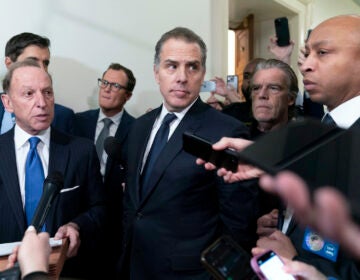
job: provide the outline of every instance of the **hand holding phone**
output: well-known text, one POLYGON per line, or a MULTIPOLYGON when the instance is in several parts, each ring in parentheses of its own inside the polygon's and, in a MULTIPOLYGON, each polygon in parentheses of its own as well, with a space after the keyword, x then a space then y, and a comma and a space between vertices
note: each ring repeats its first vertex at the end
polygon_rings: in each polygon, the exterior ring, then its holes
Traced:
POLYGON ((239 162, 238 158, 238 154, 235 150, 228 149, 217 151, 212 148, 212 143, 193 134, 189 132, 184 132, 183 137, 183 149, 187 152, 195 156, 213 164, 217 167, 222 167, 233 172, 237 171, 238 164, 239 162))
POLYGON ((280 258, 275 252, 270 250, 261 255, 255 256, 251 259, 251 266, 255 272, 261 280, 297 280, 290 274, 286 273, 283 269, 284 263, 280 258))

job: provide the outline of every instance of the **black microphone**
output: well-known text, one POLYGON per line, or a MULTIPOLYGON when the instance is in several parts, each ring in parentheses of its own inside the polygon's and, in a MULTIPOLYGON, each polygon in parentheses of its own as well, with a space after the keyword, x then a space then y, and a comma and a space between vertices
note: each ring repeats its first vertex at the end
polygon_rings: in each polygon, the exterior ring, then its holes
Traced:
POLYGON ((37 232, 41 231, 50 208, 55 198, 63 187, 64 181, 62 173, 55 171, 47 176, 44 182, 42 195, 36 209, 32 220, 30 225, 34 226, 37 232))
POLYGON ((104 149, 110 158, 111 158, 118 163, 121 163, 122 160, 121 155, 122 146, 119 140, 113 136, 110 136, 106 138, 104 142, 104 149))

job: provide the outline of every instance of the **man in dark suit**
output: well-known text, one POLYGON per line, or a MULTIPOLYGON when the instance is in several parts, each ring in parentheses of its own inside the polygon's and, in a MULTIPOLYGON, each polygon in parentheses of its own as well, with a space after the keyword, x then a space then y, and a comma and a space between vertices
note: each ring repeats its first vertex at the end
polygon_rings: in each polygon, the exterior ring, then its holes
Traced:
MULTIPOLYGON (((128 114, 124 108, 125 103, 131 98, 136 82, 136 80, 131 70, 117 63, 112 63, 104 73, 101 79, 98 79, 99 89, 99 109, 90 110, 76 114, 74 122, 74 130, 73 134, 79 136, 87 138, 97 143, 104 127, 104 119, 111 119, 108 136, 114 136, 117 140, 118 145, 123 147, 130 128, 135 118, 128 114)), ((104 186, 109 195, 107 204, 110 208, 108 218, 108 231, 103 241, 110 241, 104 246, 109 257, 104 260, 107 267, 105 271, 109 273, 108 278, 114 277, 115 268, 115 264, 121 254, 122 226, 123 204, 123 191, 122 184, 124 181, 125 170, 121 164, 112 158, 102 149, 99 155, 101 166, 101 172, 103 176, 104 186)))
POLYGON ((124 206, 125 247, 121 265, 123 273, 127 273, 126 278, 143 280, 150 279, 210 279, 210 275, 205 270, 200 261, 201 252, 223 233, 233 234, 236 239, 243 244, 250 241, 254 234, 250 229, 250 221, 256 213, 256 190, 245 185, 226 184, 216 176, 216 172, 209 172, 195 164, 195 157, 185 152, 182 147, 182 136, 185 131, 194 133, 211 141, 215 141, 224 135, 236 137, 248 137, 248 131, 242 123, 217 111, 201 101, 199 91, 205 75, 206 55, 206 45, 199 36, 189 29, 178 27, 162 35, 155 48, 154 74, 164 100, 162 106, 149 112, 136 120, 128 136, 128 147, 125 159, 127 166, 124 206), (158 148, 164 144, 163 150, 158 148))
POLYGON ((31 165, 29 167, 29 146, 34 138, 39 141, 33 158, 37 159, 37 171, 41 172, 44 178, 56 171, 62 173, 64 178, 64 186, 55 200, 47 218, 45 222, 45 229, 56 238, 69 238, 70 244, 67 256, 72 258, 66 261, 64 269, 67 276, 78 277, 84 277, 94 267, 95 257, 93 251, 96 246, 92 241, 102 229, 103 221, 105 217, 105 195, 99 170, 99 163, 93 143, 86 139, 65 134, 50 126, 54 115, 54 95, 50 75, 33 60, 26 60, 13 63, 4 79, 2 101, 7 111, 16 114, 16 125, 8 132, 0 136, 0 224, 0 242, 20 241, 33 216, 28 210, 30 202, 27 197, 40 187, 40 194, 33 196, 38 200, 42 190, 42 184, 39 180, 31 184, 29 180, 34 180, 35 172, 28 176, 31 165))
MULTIPOLYGON (((17 61, 21 61, 28 58, 38 61, 40 66, 46 71, 48 70, 48 66, 50 62, 50 53, 49 49, 50 45, 50 41, 47 37, 42 37, 36 34, 24 32, 14 36, 7 42, 5 49, 5 64, 8 69, 11 64, 17 61)), ((74 114, 73 110, 64 106, 59 104, 55 104, 55 113, 52 125, 61 131, 69 133, 71 131, 74 114)), ((14 126, 15 122, 15 116, 5 110, 3 104, 0 104, 0 130, 1 134, 6 132, 14 126)))

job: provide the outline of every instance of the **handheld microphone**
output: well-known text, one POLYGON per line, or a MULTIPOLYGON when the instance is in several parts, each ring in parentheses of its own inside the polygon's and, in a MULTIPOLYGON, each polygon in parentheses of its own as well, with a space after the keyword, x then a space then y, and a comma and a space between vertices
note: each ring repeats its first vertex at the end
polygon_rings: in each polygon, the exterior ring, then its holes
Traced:
POLYGON ((118 163, 121 163, 122 159, 121 158, 121 152, 122 148, 121 144, 119 140, 113 136, 110 136, 106 138, 104 142, 104 149, 108 155, 108 156, 114 160, 118 163))
POLYGON ((31 223, 35 228, 37 232, 41 231, 50 208, 55 198, 63 187, 64 183, 63 175, 60 172, 56 171, 48 175, 44 182, 42 195, 36 209, 31 223))

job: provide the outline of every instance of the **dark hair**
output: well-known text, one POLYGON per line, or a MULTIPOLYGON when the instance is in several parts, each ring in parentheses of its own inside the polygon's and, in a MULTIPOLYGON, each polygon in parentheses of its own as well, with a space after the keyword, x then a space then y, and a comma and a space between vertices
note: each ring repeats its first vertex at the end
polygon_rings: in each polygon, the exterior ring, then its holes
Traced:
MULTIPOLYGON (((36 67, 41 69, 41 68, 38 62, 31 59, 25 59, 25 60, 17 62, 14 62, 9 68, 3 80, 2 84, 3 90, 5 94, 9 94, 8 93, 10 89, 11 82, 13 75, 14 71, 19 68, 28 67, 36 67)), ((46 72, 50 79, 52 81, 51 75, 47 72, 46 72)))
POLYGON ((118 63, 111 63, 109 67, 107 69, 103 74, 103 77, 109 69, 120 71, 124 71, 128 79, 127 86, 126 85, 127 89, 128 92, 132 92, 136 84, 136 79, 131 70, 122 65, 118 63))
MULTIPOLYGON (((276 59, 266 59, 268 60, 263 60, 258 62, 256 66, 253 74, 252 77, 254 77, 256 72, 260 70, 266 69, 270 69, 275 68, 280 70, 285 74, 287 86, 288 86, 288 92, 289 96, 296 100, 299 91, 298 84, 298 80, 296 75, 292 68, 288 64, 276 59)), ((294 101, 294 105, 289 106, 289 119, 291 119, 294 115, 295 103, 294 101)), ((253 82, 251 79, 251 87, 253 82)))
POLYGON ((9 57, 13 63, 14 62, 18 60, 16 59, 21 55, 25 48, 31 45, 35 45, 41 48, 49 48, 50 46, 50 41, 48 38, 35 34, 27 32, 26 32, 13 36, 7 43, 5 49, 5 57, 9 57))
POLYGON ((181 27, 177 27, 163 34, 157 43, 155 47, 154 65, 159 66, 160 60, 160 52, 161 54, 163 44, 168 40, 173 38, 177 39, 181 39, 188 43, 194 43, 198 44, 201 50, 201 63, 205 70, 206 66, 206 64, 207 50, 206 45, 200 36, 199 36, 191 30, 187 28, 181 27))

